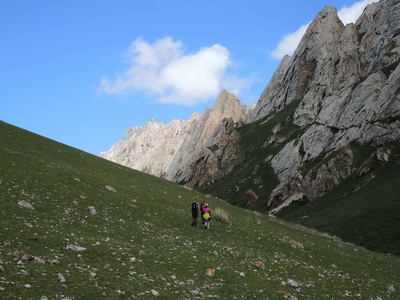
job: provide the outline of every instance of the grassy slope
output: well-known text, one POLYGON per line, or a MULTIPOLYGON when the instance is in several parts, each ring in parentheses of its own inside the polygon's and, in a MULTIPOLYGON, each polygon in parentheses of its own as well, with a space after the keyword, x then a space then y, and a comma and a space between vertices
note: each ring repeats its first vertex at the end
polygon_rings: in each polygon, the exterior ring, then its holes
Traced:
MULTIPOLYGON (((400 219, 398 215, 400 208, 400 193, 397 188, 400 182, 400 143, 394 143, 388 146, 393 148, 392 161, 385 166, 374 166, 374 179, 356 193, 348 193, 363 185, 367 177, 354 177, 344 182, 319 200, 303 207, 296 202, 282 211, 276 216, 298 223, 334 234, 346 240, 366 247, 372 250, 400 255, 400 219)), ((267 202, 272 191, 279 183, 270 164, 266 159, 271 155, 276 155, 285 143, 300 135, 303 129, 292 124, 294 109, 300 104, 298 100, 291 103, 277 113, 253 123, 237 128, 241 137, 237 145, 240 155, 235 168, 230 174, 200 189, 204 193, 209 193, 240 207, 245 207, 245 192, 251 188, 260 198, 251 209, 264 213, 268 211, 267 202), (277 135, 284 141, 265 145, 266 141, 272 136, 273 130, 281 125, 277 135)), ((353 143, 352 147, 355 157, 355 168, 359 167, 378 149, 367 145, 361 146, 353 143)), ((328 160, 322 156, 305 164, 302 169, 303 175, 309 170, 316 170, 328 160)))
POLYGON ((199 291, 202 297, 218 296, 222 299, 282 299, 281 290, 303 299, 338 299, 346 296, 368 299, 380 296, 386 299, 398 299, 399 292, 392 292, 391 286, 400 291, 400 259, 377 254, 287 222, 233 206, 221 201, 184 188, 176 184, 143 174, 0 122, 0 265, 5 270, 0 272, 0 298, 40 299, 43 295, 53 299, 63 299, 62 295, 76 299, 155 298, 150 291, 155 290, 162 299, 195 298, 193 290, 199 291), (193 197, 208 200, 212 208, 222 208, 229 212, 231 224, 213 222, 211 230, 190 227, 189 205, 193 197), (20 260, 26 252, 47 261, 44 265, 20 260), (304 244, 305 249, 294 248, 281 240, 286 235, 304 244), (89 251, 77 252, 65 248, 70 244, 86 247, 89 251), (301 284, 300 288, 289 287, 283 283, 292 278, 301 284), (21 207, 16 203, 24 199, 34 206, 34 210, 21 207), (255 268, 252 263, 258 260, 265 262, 265 270, 255 268), (99 214, 93 216, 87 212, 87 206, 94 206, 99 214), (215 268, 214 278, 205 276, 206 268, 215 268), (114 186, 116 193, 105 190, 106 185, 114 186), (65 282, 58 282, 59 273, 63 275, 65 282))
MULTIPOLYGON (((398 187, 400 183, 400 142, 389 144, 384 147, 392 150, 390 162, 381 166, 372 163, 370 172, 362 176, 353 176, 344 181, 334 189, 316 201, 301 205, 295 203, 278 213, 276 216, 337 235, 346 240, 354 242, 376 251, 389 252, 400 256, 400 191, 398 187)), ((366 160, 374 150, 367 146, 353 146, 353 150, 360 163, 366 160)))

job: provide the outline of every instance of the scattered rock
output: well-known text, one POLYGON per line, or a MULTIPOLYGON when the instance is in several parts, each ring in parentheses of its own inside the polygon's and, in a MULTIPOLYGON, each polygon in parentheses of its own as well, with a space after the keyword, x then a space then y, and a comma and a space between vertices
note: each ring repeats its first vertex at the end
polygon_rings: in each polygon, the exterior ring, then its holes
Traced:
POLYGON ((61 283, 65 283, 66 281, 65 277, 60 273, 58 275, 58 281, 61 283))
POLYGON ((51 265, 58 264, 59 262, 59 260, 57 259, 52 259, 48 261, 51 265))
POLYGON ((19 205, 26 208, 33 210, 34 210, 34 207, 28 202, 24 200, 22 200, 18 202, 18 206, 19 205))
POLYGON ((261 261, 255 261, 253 264, 254 266, 260 269, 265 269, 265 264, 261 261))
POLYGON ((106 189, 110 191, 115 193, 116 191, 117 190, 113 187, 109 185, 106 185, 105 188, 106 189))
POLYGON ((74 251, 80 252, 88 250, 87 249, 87 248, 75 245, 72 245, 70 244, 66 246, 66 249, 70 249, 74 251))
POLYGON ((19 275, 28 276, 29 274, 26 270, 22 270, 18 272, 17 275, 19 275))
POLYGON ((283 241, 292 245, 292 247, 297 248, 304 249, 304 245, 299 242, 298 242, 294 240, 290 237, 288 236, 284 236, 282 239, 283 241))
POLYGON ((88 206, 87 209, 89 213, 93 215, 97 215, 97 212, 95 208, 93 207, 95 206, 88 206))
POLYGON ((190 293, 195 296, 200 296, 200 292, 197 290, 191 290, 190 293))
POLYGON ((297 300, 297 296, 296 298, 293 294, 292 296, 291 294, 284 291, 280 291, 277 293, 280 293, 284 298, 292 300, 297 300))
POLYGON ((255 205, 258 199, 258 197, 255 192, 250 189, 246 192, 244 197, 245 199, 245 208, 247 208, 251 207, 255 205))
POLYGON ((292 287, 294 288, 299 287, 299 283, 296 281, 292 279, 288 279, 286 284, 288 285, 286 286, 292 287))
POLYGON ((154 296, 159 296, 159 293, 157 291, 153 290, 151 290, 151 294, 154 296))
POLYGON ((207 268, 206 272, 206 276, 213 277, 214 277, 215 273, 215 270, 211 268, 207 268))
POLYGON ((29 284, 25 284, 24 287, 26 288, 30 288, 33 287, 29 284))
POLYGON ((389 285, 387 289, 389 294, 396 292, 396 291, 393 285, 389 285))
POLYGON ((4 267, 2 266, 0 266, 0 272, 4 272, 4 267))
POLYGON ((45 260, 42 259, 38 257, 34 256, 30 254, 25 254, 22 258, 21 260, 28 260, 30 262, 42 264, 45 264, 45 260))

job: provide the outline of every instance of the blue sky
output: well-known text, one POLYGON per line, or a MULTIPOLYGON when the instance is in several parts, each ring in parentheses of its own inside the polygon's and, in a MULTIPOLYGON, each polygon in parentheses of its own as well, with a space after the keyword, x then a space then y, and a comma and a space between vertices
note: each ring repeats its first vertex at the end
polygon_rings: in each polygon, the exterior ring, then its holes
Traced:
POLYGON ((0 2, 0 120, 96 155, 111 148, 133 126, 142 126, 152 118, 167 123, 174 119, 188 119, 193 112, 203 113, 205 108, 212 107, 220 91, 226 89, 236 94, 243 103, 247 105, 257 101, 279 63, 283 54, 290 54, 307 26, 326 5, 336 7, 345 23, 353 21, 366 5, 375 1, 369 0, 308 1, 254 0, 205 0, 197 1, 181 0, 49 1, 40 0, 32 1, 13 0, 0 2))

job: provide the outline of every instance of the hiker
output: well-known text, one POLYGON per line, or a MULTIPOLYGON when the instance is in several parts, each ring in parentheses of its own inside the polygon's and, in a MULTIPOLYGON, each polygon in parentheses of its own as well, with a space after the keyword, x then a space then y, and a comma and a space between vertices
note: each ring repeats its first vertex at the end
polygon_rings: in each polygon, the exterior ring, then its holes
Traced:
POLYGON ((206 204, 207 204, 207 202, 203 200, 200 205, 200 210, 202 223, 204 224, 204 217, 203 219, 204 214, 203 209, 204 209, 206 204))
POLYGON ((203 214, 205 229, 210 229, 210 225, 211 217, 212 214, 210 208, 209 209, 208 204, 205 204, 204 208, 203 209, 204 214, 203 214))
POLYGON ((199 209, 198 202, 197 204, 197 199, 194 199, 190 207, 191 207, 192 217, 192 225, 190 226, 197 226, 197 222, 199 209))

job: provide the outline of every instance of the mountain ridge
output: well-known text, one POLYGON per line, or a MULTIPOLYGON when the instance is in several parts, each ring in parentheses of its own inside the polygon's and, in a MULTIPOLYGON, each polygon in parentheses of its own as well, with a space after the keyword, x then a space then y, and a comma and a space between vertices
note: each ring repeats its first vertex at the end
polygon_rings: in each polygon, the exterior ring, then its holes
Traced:
MULTIPOLYGON (((178 151, 184 150, 173 163, 175 176, 169 176, 168 171, 160 176, 188 186, 201 189, 240 206, 265 212, 269 211, 275 213, 293 203, 308 203, 319 199, 349 179, 355 177, 364 180, 363 176, 386 164, 397 164, 397 142, 400 138, 400 0, 382 0, 368 5, 355 23, 344 25, 337 15, 337 9, 325 6, 309 26, 292 57, 285 56, 255 106, 244 108, 236 97, 225 91, 220 93, 236 99, 231 106, 232 112, 214 120, 213 134, 208 135, 208 140, 198 144, 195 138, 192 146, 174 148, 178 151), (240 112, 240 118, 233 118, 235 111, 240 112), (244 200, 251 194, 251 199, 244 200)), ((207 110, 201 118, 206 118, 213 110, 207 110)), ((178 144, 165 141, 165 145, 178 144)), ((114 151, 115 159, 119 157, 114 151)))

